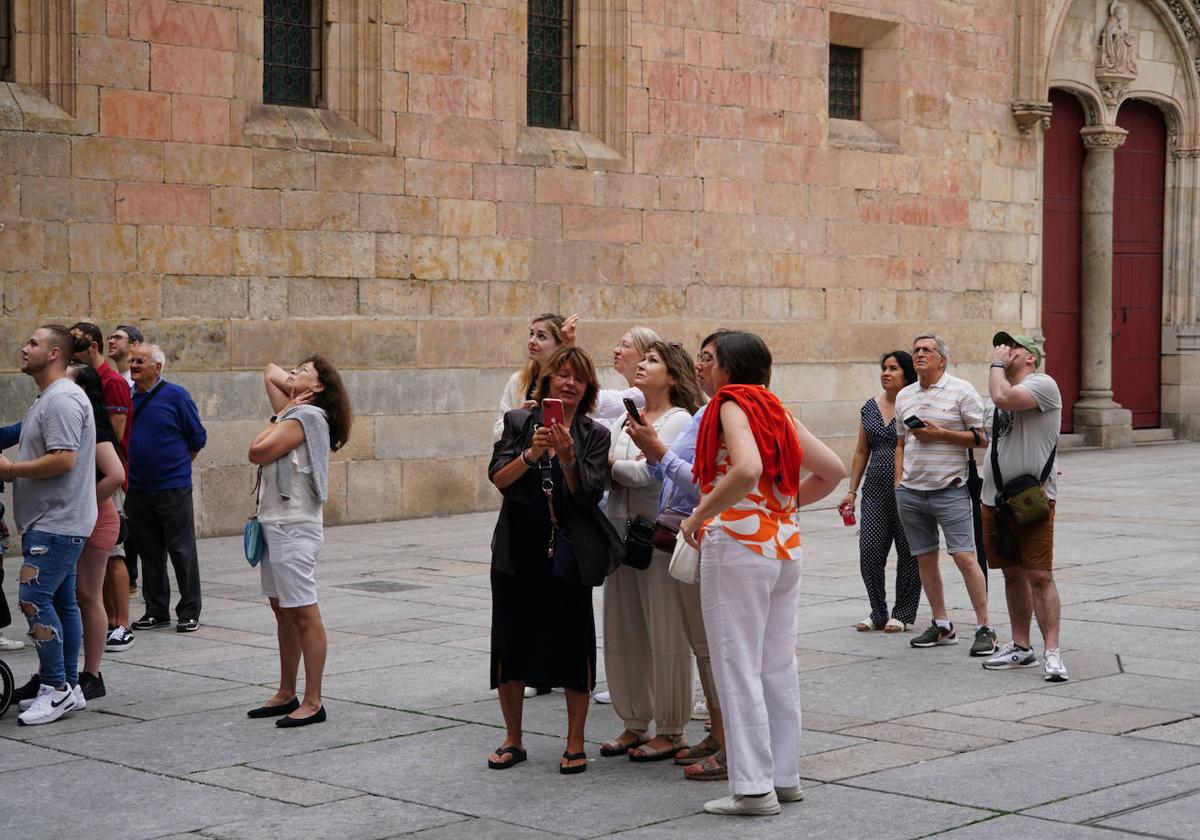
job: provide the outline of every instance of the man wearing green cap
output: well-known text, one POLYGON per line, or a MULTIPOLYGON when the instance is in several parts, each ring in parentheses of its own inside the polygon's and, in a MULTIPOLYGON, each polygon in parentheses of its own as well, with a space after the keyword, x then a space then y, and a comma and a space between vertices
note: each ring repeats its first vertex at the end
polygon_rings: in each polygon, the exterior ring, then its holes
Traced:
POLYGON ((1031 619, 1035 614, 1045 642, 1044 680, 1063 683, 1069 678, 1059 647, 1060 601, 1052 573, 1054 509, 1057 487, 1055 458, 1063 410, 1060 389, 1052 377, 1039 370, 1043 359, 1042 349, 1031 337, 1000 332, 994 336, 988 390, 993 404, 984 417, 990 439, 984 462, 982 504, 983 537, 989 565, 1003 572, 1013 640, 982 664, 984 668, 994 670, 1037 666, 1038 662, 1030 641, 1031 619), (1004 485, 1022 476, 1033 476, 1049 501, 1049 516, 1045 520, 1024 525, 1009 523, 1004 526, 1012 540, 1000 540, 997 524, 998 497, 1004 485))

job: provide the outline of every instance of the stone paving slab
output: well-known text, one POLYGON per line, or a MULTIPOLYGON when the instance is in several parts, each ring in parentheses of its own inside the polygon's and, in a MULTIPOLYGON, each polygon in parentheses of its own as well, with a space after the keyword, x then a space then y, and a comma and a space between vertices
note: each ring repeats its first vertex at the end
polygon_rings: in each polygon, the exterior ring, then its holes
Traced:
POLYGON ((249 818, 279 820, 299 808, 248 795, 91 760, 79 760, 49 765, 36 765, 17 771, 0 774, 0 822, 5 838, 48 838, 52 837, 149 839, 204 828, 217 823, 249 818), (43 791, 36 807, 21 807, 23 801, 15 792, 43 791), (55 792, 60 799, 48 798, 55 792))
POLYGON ((940 730, 917 726, 907 726, 892 722, 843 729, 841 734, 914 746, 926 747, 949 752, 964 752, 1005 743, 1001 740, 946 730, 940 730))
POLYGON ((361 796, 361 792, 346 788, 298 779, 292 776, 267 772, 244 766, 234 766, 188 774, 185 779, 296 805, 311 806, 361 796))
POLYGON ((1027 815, 1070 823, 1093 822, 1141 807, 1192 795, 1200 791, 1200 764, 1178 770, 1154 775, 1024 811, 1027 815))
MULTIPOLYGON (((1066 825, 1018 815, 1007 815, 938 835, 940 840, 1114 840, 1114 831, 1088 826, 1066 825)), ((1117 836, 1131 836, 1121 834, 1117 836)))
MULTIPOLYGON (((1185 713, 1103 702, 1026 718, 1025 722, 1052 726, 1064 729, 1073 729, 1113 735, 1123 734, 1137 730, 1155 731, 1149 727, 1159 727, 1163 724, 1172 723, 1186 717, 1185 713)), ((1184 743, 1188 742, 1169 737, 1162 739, 1184 743)), ((1147 734, 1142 737, 1155 737, 1147 734)), ((1200 741, 1193 742, 1200 746, 1200 741)))
POLYGON ((1135 733, 1139 737, 1157 740, 1200 746, 1200 718, 1193 717, 1182 721, 1165 725, 1143 729, 1135 733))
POLYGON ((380 840, 428 828, 461 822, 465 819, 459 814, 412 803, 377 797, 360 796, 356 798, 316 805, 294 812, 282 818, 264 816, 205 828, 204 835, 223 840, 277 840, 282 837, 303 837, 307 840, 380 840))
POLYGON ((946 712, 934 712, 895 719, 893 723, 909 725, 1005 741, 1014 741, 1048 734, 1056 730, 1043 726, 959 715, 946 712))
POLYGON ((568 835, 511 824, 492 819, 471 818, 457 822, 405 835, 405 840, 554 840, 568 835))
POLYGON ((1189 713, 1200 716, 1200 682, 1132 674, 1119 674, 1086 681, 1068 683, 1060 687, 1059 693, 1066 696, 1098 701, 1106 701, 1189 713))
POLYGON ((1200 791, 1168 802, 1143 808, 1115 817, 1098 821, 1096 825, 1108 828, 1121 829, 1157 837, 1179 838, 1179 840, 1200 840, 1200 791))
POLYGON ((1157 749, 1148 747, 1150 741, 1089 733, 1065 731, 929 761, 914 767, 885 771, 854 779, 853 785, 917 796, 936 790, 939 800, 984 808, 1011 810, 1014 803, 1025 803, 1028 807, 1088 792, 1157 773, 1200 763, 1200 748, 1158 743, 1157 749), (1070 761, 1073 772, 1062 772, 1066 761, 1070 761))

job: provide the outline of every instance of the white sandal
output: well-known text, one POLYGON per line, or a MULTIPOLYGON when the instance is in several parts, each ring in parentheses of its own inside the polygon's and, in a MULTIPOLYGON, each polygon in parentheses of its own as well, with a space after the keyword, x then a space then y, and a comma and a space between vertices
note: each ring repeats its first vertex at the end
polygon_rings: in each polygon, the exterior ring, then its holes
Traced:
POLYGON ((893 617, 888 620, 883 629, 885 633, 897 633, 906 631, 908 629, 908 625, 893 617))
POLYGON ((855 628, 858 632, 868 632, 877 631, 884 628, 882 628, 874 624, 869 616, 856 625, 855 628))

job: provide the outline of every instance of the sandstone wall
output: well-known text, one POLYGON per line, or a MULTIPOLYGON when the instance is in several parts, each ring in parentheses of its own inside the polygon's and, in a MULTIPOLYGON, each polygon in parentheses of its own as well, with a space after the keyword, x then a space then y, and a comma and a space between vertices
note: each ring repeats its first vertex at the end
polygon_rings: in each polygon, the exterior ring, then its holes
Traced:
MULTIPOLYGON (((330 2, 331 14, 344 24, 354 9, 377 7, 378 57, 365 52, 366 78, 378 80, 374 107, 309 112, 261 106, 261 0, 77 0, 74 112, 61 109, 28 86, 0 84, 0 272, 3 289, 0 359, 0 415, 15 419, 33 394, 17 367, 18 348, 33 324, 90 315, 106 328, 133 321, 168 354, 168 374, 194 392, 212 436, 198 467, 200 527, 205 534, 230 532, 247 514, 252 474, 243 457, 250 437, 267 412, 259 372, 267 360, 288 363, 319 350, 347 371, 358 416, 352 441, 333 468, 330 522, 365 521, 487 508, 497 501, 484 476, 493 417, 503 384, 522 359, 527 317, 543 310, 584 313, 581 340, 601 361, 629 323, 646 323, 690 346, 717 324, 762 332, 777 354, 777 389, 814 429, 848 453, 860 403, 875 390, 875 358, 929 327, 947 334, 967 373, 981 386, 987 339, 996 327, 1033 329, 1038 321, 1038 144, 1019 135, 1010 113, 1013 67, 1011 4, 878 0, 838 4, 843 27, 860 17, 888 32, 871 74, 880 131, 856 132, 824 117, 830 11, 823 0, 627 0, 625 37, 588 65, 589 80, 622 79, 619 114, 593 115, 597 134, 581 137, 524 129, 524 3, 517 0, 330 2)), ((597 0, 580 4, 590 19, 618 5, 597 0)))

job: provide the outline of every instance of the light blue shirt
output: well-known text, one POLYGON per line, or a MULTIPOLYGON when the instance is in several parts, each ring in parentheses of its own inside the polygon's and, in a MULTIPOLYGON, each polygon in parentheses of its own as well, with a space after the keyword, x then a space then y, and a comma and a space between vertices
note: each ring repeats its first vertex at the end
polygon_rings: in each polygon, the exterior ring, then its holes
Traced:
POLYGON ((662 460, 651 467, 653 474, 664 482, 659 501, 659 513, 667 509, 689 516, 699 502, 700 490, 692 475, 699 426, 707 405, 700 407, 689 423, 675 439, 664 455, 662 460))

